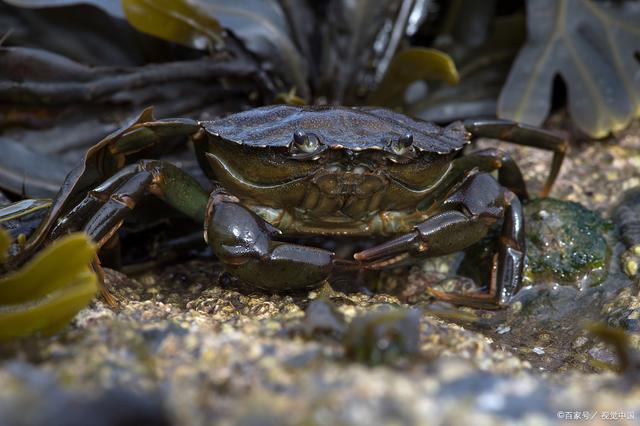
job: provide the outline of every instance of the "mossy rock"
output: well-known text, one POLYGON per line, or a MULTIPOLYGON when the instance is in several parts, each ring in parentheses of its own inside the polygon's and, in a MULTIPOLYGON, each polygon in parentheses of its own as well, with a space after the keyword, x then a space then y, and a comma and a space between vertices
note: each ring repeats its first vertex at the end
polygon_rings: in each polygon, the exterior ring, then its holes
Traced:
MULTIPOLYGON (((526 250, 523 285, 546 283, 557 283, 565 285, 574 285, 580 288, 597 285, 604 281, 607 275, 607 268, 610 251, 605 235, 613 228, 611 222, 605 220, 597 213, 586 208, 578 203, 548 198, 530 200, 524 207, 525 220, 526 250)), ((459 268, 459 273, 470 277, 479 282, 486 282, 490 269, 492 257, 495 252, 500 230, 499 227, 492 230, 487 237, 468 251, 459 268)))
POLYGON ((600 284, 607 277, 607 266, 610 255, 610 250, 604 235, 612 229, 612 224, 604 219, 597 213, 586 208, 578 203, 546 198, 533 200, 525 205, 525 225, 527 245, 527 251, 524 275, 524 283, 549 282, 557 282, 563 284, 577 284, 582 287, 600 284))

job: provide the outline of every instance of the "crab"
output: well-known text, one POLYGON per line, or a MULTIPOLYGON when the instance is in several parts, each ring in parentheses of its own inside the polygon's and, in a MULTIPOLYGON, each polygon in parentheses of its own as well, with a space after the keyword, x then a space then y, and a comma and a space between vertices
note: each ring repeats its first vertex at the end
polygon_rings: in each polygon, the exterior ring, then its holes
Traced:
POLYGON ((155 119, 150 109, 88 150, 82 162, 68 175, 49 212, 34 235, 23 246, 21 256, 27 256, 44 243, 72 231, 84 229, 101 248, 114 237, 127 216, 146 195, 152 194, 204 225, 204 239, 228 272, 251 286, 272 291, 309 289, 322 284, 336 271, 344 269, 379 270, 413 263, 425 258, 462 251, 481 240, 494 225, 502 227, 486 292, 454 293, 431 290, 433 296, 452 303, 481 308, 496 308, 507 304, 520 287, 525 249, 522 203, 529 195, 520 169, 509 155, 496 147, 463 154, 463 148, 478 137, 488 137, 553 151, 552 165, 541 195, 547 196, 559 172, 568 145, 562 137, 541 129, 498 119, 468 120, 443 127, 382 108, 325 106, 305 107, 274 105, 238 113, 211 122, 187 119, 155 119), (207 192, 196 179, 169 162, 141 158, 148 149, 178 136, 192 141, 199 164, 214 187, 207 192), (329 237, 387 238, 354 253, 352 259, 339 259, 328 249, 299 243, 294 237, 329 237))

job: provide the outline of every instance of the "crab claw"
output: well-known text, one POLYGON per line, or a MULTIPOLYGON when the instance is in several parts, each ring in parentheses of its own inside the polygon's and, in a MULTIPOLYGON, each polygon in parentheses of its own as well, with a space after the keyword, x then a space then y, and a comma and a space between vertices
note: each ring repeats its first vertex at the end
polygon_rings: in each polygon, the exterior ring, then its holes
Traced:
POLYGON ((415 250, 422 251, 426 250, 426 245, 420 241, 420 235, 418 231, 414 231, 383 243, 374 247, 364 250, 354 254, 354 258, 358 261, 367 262, 372 262, 388 258, 405 253, 415 251, 415 250))
POLYGON ((280 231, 240 204, 236 198, 223 192, 213 192, 207 208, 205 224, 205 237, 212 250, 225 266, 226 270, 244 282, 254 287, 274 291, 302 290, 317 287, 328 278, 333 270, 334 253, 319 248, 289 243, 276 240, 280 231))
POLYGON ((369 249, 354 254, 355 259, 362 262, 375 262, 364 266, 375 269, 397 264, 410 257, 420 257, 428 254, 434 256, 453 252, 464 249, 486 233, 486 229, 483 224, 476 224, 459 211, 446 211, 431 217, 427 220, 415 226, 414 230, 369 249))

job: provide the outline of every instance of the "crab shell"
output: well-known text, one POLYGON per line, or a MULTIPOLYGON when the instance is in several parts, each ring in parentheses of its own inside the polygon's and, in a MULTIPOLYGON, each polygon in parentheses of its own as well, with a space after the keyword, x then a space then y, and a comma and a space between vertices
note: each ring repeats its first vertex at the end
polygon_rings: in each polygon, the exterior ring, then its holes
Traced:
POLYGON ((357 221, 384 211, 410 210, 437 188, 450 168, 452 160, 469 140, 469 135, 460 122, 444 127, 413 119, 386 109, 373 108, 321 107, 299 107, 279 105, 260 108, 202 124, 207 135, 206 143, 196 144, 199 161, 208 177, 219 182, 228 190, 249 204, 287 210, 294 215, 312 220, 325 219, 332 221, 357 221))

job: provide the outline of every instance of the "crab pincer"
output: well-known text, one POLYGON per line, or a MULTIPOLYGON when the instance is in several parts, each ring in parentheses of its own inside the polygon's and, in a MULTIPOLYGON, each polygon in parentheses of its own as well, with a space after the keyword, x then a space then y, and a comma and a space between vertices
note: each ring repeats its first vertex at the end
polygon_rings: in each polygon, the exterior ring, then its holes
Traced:
POLYGON ((512 192, 498 184, 493 177, 485 173, 475 173, 463 181, 459 188, 442 203, 441 212, 435 214, 416 226, 412 231, 381 244, 355 254, 354 258, 365 263, 365 269, 380 269, 419 258, 439 256, 463 250, 476 243, 484 237, 492 226, 502 219, 502 229, 498 244, 499 250, 494 259, 494 272, 490 278, 489 292, 465 294, 453 293, 444 293, 434 289, 429 290, 438 298, 454 303, 483 308, 497 308, 507 303, 520 286, 524 257, 524 222, 521 203, 512 192))
POLYGON ((207 208, 204 235, 214 253, 225 265, 228 271, 246 283, 258 288, 272 290, 283 289, 287 290, 312 288, 317 286, 329 277, 333 269, 333 253, 319 248, 283 242, 274 240, 283 233, 240 204, 238 199, 219 190, 211 194, 207 208))

